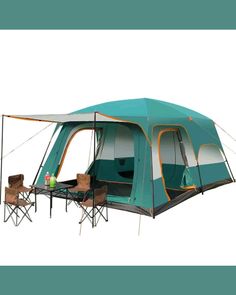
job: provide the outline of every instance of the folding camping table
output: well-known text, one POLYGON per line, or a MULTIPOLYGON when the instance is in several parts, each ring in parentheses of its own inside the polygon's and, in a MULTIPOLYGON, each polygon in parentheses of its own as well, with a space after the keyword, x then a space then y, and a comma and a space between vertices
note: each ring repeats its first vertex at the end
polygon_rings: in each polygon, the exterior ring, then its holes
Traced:
POLYGON ((67 211, 67 200, 70 199, 76 200, 76 197, 72 196, 69 191, 69 188, 73 187, 73 185, 57 182, 55 187, 52 188, 43 184, 35 185, 32 186, 35 196, 35 213, 37 210, 37 196, 38 194, 42 194, 50 197, 50 219, 52 215, 53 196, 54 197, 64 199, 66 199, 66 213, 67 211))

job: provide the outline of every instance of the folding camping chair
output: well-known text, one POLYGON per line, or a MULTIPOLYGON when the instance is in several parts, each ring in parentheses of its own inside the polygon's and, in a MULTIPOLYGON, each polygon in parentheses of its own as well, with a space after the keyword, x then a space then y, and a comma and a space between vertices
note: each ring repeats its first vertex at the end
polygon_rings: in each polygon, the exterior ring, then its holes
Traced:
POLYGON ((19 193, 16 188, 11 188, 5 187, 5 191, 4 212, 4 222, 7 222, 11 216, 11 218, 15 226, 18 226, 26 216, 28 220, 32 222, 29 212, 30 208, 34 205, 34 202, 27 201, 27 200, 23 198, 19 198, 19 193), (8 216, 6 216, 6 210, 8 210, 8 216), (13 217, 15 214, 15 220, 14 217, 13 217))
MULTIPOLYGON (((90 175, 86 174, 80 174, 80 173, 76 175, 77 183, 77 185, 72 188, 69 189, 69 193, 77 193, 81 195, 84 200, 87 196, 87 195, 91 190, 91 185, 90 187, 91 179, 90 175)), ((68 205, 73 201, 71 200, 69 200, 68 205)), ((77 202, 74 203, 77 205, 77 202)))
POLYGON ((91 223, 93 227, 97 225, 101 217, 106 221, 108 221, 108 212, 106 196, 107 196, 107 186, 103 186, 103 187, 95 189, 94 190, 94 194, 93 198, 87 198, 80 202, 80 205, 82 209, 82 215, 79 224, 82 224, 84 220, 88 218, 88 219, 91 223), (106 212, 104 216, 103 212, 104 208, 106 212), (98 214, 98 218, 96 220, 96 218, 98 214))
POLYGON ((17 175, 13 175, 8 177, 8 180, 9 188, 13 188, 17 190, 17 191, 26 201, 30 201, 29 196, 30 196, 30 192, 32 192, 32 188, 28 188, 24 186, 23 181, 24 183, 24 176, 23 174, 19 174, 17 175))
POLYGON ((86 174, 78 174, 76 175, 77 181, 77 185, 70 189, 70 192, 85 192, 89 190, 90 190, 90 185, 91 179, 90 175, 86 174))

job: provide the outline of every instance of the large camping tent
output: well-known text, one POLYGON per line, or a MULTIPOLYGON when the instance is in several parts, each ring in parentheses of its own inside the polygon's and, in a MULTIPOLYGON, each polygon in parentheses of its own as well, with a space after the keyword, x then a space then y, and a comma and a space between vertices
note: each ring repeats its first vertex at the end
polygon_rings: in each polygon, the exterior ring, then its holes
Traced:
POLYGON ((8 116, 15 118, 58 123, 56 128, 61 127, 59 134, 37 175, 36 183, 42 183, 47 171, 59 175, 70 144, 77 133, 85 129, 94 129, 96 134, 97 148, 93 162, 88 168, 87 173, 93 175, 97 183, 106 183, 108 187, 108 194, 107 198, 109 207, 148 215, 153 217, 171 207, 197 194, 218 186, 232 182, 234 178, 231 171, 213 121, 205 116, 186 108, 174 104, 152 99, 142 98, 109 102, 89 107, 69 114, 51 115, 44 115, 8 116))

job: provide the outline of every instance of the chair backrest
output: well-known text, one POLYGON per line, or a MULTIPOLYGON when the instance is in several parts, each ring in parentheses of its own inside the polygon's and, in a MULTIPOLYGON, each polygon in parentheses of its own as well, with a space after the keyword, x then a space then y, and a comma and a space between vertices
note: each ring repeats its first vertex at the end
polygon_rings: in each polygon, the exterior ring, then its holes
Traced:
POLYGON ((18 201, 18 195, 19 197, 17 190, 15 188, 11 188, 5 187, 5 202, 10 204, 17 205, 18 201))
POLYGON ((78 187, 84 189, 88 189, 89 191, 90 187, 90 183, 91 179, 90 175, 86 174, 77 174, 77 179, 78 187))
POLYGON ((8 181, 10 189, 11 188, 17 188, 23 186, 24 176, 23 174, 19 174, 17 175, 13 175, 8 177, 8 181))
POLYGON ((103 186, 103 187, 95 189, 94 193, 95 195, 95 205, 104 204, 105 201, 106 203, 107 190, 107 186, 103 186))

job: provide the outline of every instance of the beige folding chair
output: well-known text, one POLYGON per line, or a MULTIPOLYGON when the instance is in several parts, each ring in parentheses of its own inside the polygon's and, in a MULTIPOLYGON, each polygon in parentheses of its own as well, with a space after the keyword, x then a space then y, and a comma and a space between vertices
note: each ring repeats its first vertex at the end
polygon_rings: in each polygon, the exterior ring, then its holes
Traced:
POLYGON ((70 189, 69 191, 72 192, 88 192, 86 191, 90 190, 90 185, 91 179, 90 175, 86 174, 78 174, 76 175, 77 179, 77 185, 70 189))
POLYGON ((30 202, 23 198, 19 198, 19 193, 16 188, 11 188, 5 187, 5 191, 4 212, 4 222, 6 222, 11 218, 15 226, 18 226, 26 216, 28 220, 32 222, 29 212, 30 208, 34 205, 34 202, 30 202), (8 216, 6 215, 6 211, 8 211, 8 216))
POLYGON ((17 175, 13 175, 8 177, 8 180, 9 188, 13 188, 17 190, 17 191, 23 198, 24 199, 30 201, 29 196, 32 191, 32 188, 28 188, 24 186, 23 181, 24 183, 24 176, 23 174, 19 174, 17 175))
MULTIPOLYGON (((85 199, 87 196, 87 195, 91 190, 91 185, 90 187, 91 179, 90 175, 86 174, 80 174, 80 173, 76 175, 77 183, 77 185, 72 188, 69 189, 69 193, 74 194, 78 196, 78 194, 81 198, 85 199)), ((71 200, 69 200, 68 203, 68 205, 73 201, 71 200)), ((76 200, 75 203, 78 207, 78 204, 76 200)))
POLYGON ((90 198, 83 200, 85 201, 80 202, 80 205, 82 209, 82 215, 79 224, 82 224, 84 220, 88 218, 88 219, 91 223, 93 227, 97 225, 101 217, 106 221, 108 221, 108 217, 107 198, 106 200, 107 194, 107 186, 103 186, 103 187, 95 189, 94 190, 94 198, 90 198), (104 208, 106 212, 104 216, 103 212, 104 208))

